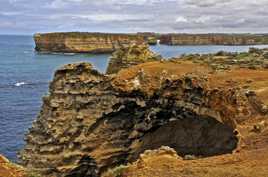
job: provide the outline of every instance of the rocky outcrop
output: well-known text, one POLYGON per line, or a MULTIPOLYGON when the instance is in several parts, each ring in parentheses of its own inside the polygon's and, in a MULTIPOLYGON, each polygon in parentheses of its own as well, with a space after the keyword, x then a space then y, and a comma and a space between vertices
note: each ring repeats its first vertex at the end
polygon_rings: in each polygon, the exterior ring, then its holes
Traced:
MULTIPOLYGON (((121 164, 135 161, 146 149, 156 149, 164 145, 173 148, 181 156, 190 155, 205 157, 234 152, 240 145, 240 137, 238 133, 244 136, 246 147, 250 147, 252 143, 247 143, 247 137, 242 133, 249 132, 240 127, 250 119, 252 123, 255 117, 261 117, 265 115, 265 105, 258 99, 258 95, 243 88, 240 83, 229 79, 240 76, 236 71, 228 72, 228 77, 222 77, 222 73, 215 73, 211 68, 188 62, 160 61, 162 62, 150 62, 131 67, 120 71, 117 75, 103 75, 94 70, 90 64, 84 63, 67 65, 57 71, 50 86, 49 95, 43 98, 43 105, 37 120, 33 124, 26 138, 26 145, 20 154, 21 163, 27 168, 38 171, 47 176, 62 176, 83 175, 90 175, 101 174, 108 169, 121 164)), ((263 71, 262 76, 267 78, 267 71, 263 71)), ((245 72, 252 72, 255 70, 241 70, 245 72)), ((260 146, 259 140, 253 146, 260 146)))
POLYGON ((116 73, 122 69, 127 68, 131 66, 147 62, 152 61, 156 61, 161 59, 162 58, 161 56, 156 54, 151 51, 150 50, 148 45, 144 44, 139 45, 135 44, 131 44, 133 45, 125 46, 121 46, 113 53, 108 66, 106 74, 112 74, 116 73))
POLYGON ((0 155, 0 177, 27 177, 26 174, 25 170, 20 166, 16 165, 12 163, 7 159, 4 156, 0 155))
POLYGON ((204 55, 196 54, 184 55, 178 58, 173 58, 173 60, 177 60, 178 62, 182 60, 193 61, 191 62, 202 64, 206 64, 212 68, 216 70, 227 70, 231 68, 245 68, 258 70, 261 69, 267 69, 268 67, 268 60, 267 56, 268 52, 268 49, 262 49, 252 48, 248 50, 250 52, 234 53, 221 51, 216 53, 217 54, 202 54, 204 55))
POLYGON ((157 45, 158 43, 158 42, 160 35, 159 33, 147 32, 138 32, 137 34, 144 37, 144 41, 145 40, 147 44, 152 45, 157 45))
POLYGON ((117 34, 95 33, 87 33, 71 32, 69 33, 60 33, 34 34, 34 38, 36 46, 35 49, 39 52, 44 52, 75 53, 110 53, 114 52, 118 45, 127 45, 132 43, 136 43, 140 44, 145 42, 142 36, 131 34, 117 34))
POLYGON ((160 40, 162 44, 171 45, 257 45, 268 44, 268 35, 264 34, 263 35, 251 34, 167 34, 165 35, 161 35, 160 40))

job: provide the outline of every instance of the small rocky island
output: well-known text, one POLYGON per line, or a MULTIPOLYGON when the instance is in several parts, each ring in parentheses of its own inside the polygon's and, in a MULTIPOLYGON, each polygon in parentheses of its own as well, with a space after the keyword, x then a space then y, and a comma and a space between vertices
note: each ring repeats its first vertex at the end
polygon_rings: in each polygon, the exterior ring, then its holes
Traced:
POLYGON ((197 55, 186 55, 168 60, 161 59, 150 51, 147 46, 133 45, 131 46, 122 46, 114 53, 110 65, 110 74, 102 74, 95 70, 90 63, 68 64, 57 70, 50 85, 49 94, 43 98, 43 105, 39 115, 27 134, 25 147, 19 154, 21 164, 24 168, 12 165, 9 171, 5 167, 9 162, 5 160, 0 161, 0 169, 6 173, 16 171, 24 177, 28 172, 46 177, 168 177, 186 176, 191 177, 214 176, 212 177, 247 176, 253 177, 268 176, 268 77, 268 49, 252 49, 248 52, 240 53, 219 52, 215 54, 197 55))

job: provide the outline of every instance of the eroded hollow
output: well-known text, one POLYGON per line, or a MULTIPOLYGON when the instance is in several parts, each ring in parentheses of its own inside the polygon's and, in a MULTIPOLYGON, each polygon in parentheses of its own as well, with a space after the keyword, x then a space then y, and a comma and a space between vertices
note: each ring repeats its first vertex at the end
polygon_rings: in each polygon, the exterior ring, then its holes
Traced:
MULTIPOLYGON (((88 131, 88 135, 101 133, 102 137, 106 140, 104 148, 100 151, 107 155, 103 157, 102 164, 97 164, 97 167, 93 166, 102 173, 108 169, 130 162, 136 161, 140 155, 146 150, 152 150, 160 148, 162 146, 168 146, 176 150, 179 156, 192 155, 204 157, 222 154, 230 153, 237 147, 238 139, 232 128, 218 121, 212 117, 202 116, 197 114, 192 111, 182 107, 176 107, 173 101, 166 100, 154 100, 140 106, 134 101, 127 101, 123 103, 119 103, 113 106, 113 112, 106 114, 93 125, 88 131)), ((95 159, 97 163, 99 159, 95 159)))
POLYGON ((164 101, 164 104, 158 101, 158 102, 149 103, 146 107, 140 108, 136 105, 134 113, 131 117, 135 120, 134 125, 133 131, 137 132, 136 142, 138 142, 138 146, 134 146, 135 148, 130 155, 129 159, 134 160, 138 158, 138 156, 146 150, 158 149, 162 146, 168 146, 176 150, 179 156, 192 155, 205 157, 223 154, 230 153, 237 147, 238 139, 233 129, 227 125, 220 122, 215 118, 196 114, 192 111, 181 107, 175 107, 172 101, 164 101), (135 117, 135 115, 139 115, 139 117, 135 117))
POLYGON ((204 157, 222 154, 230 153, 237 147, 238 139, 234 133, 233 129, 221 123, 214 118, 206 117, 201 117, 197 118, 191 117, 187 117, 169 122, 155 130, 151 132, 146 133, 141 139, 141 146, 136 152, 135 156, 143 152, 148 149, 157 149, 163 145, 168 146, 175 149, 177 153, 181 156, 189 155, 202 156, 204 157))

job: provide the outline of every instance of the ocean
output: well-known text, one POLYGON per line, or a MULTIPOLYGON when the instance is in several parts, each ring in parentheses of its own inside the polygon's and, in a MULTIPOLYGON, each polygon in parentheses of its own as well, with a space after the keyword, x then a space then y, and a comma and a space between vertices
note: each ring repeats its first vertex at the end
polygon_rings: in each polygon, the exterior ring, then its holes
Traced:
MULTIPOLYGON (((17 161, 16 154, 24 145, 24 135, 31 126, 33 120, 37 117, 42 103, 41 101, 43 96, 47 94, 49 82, 52 80, 55 70, 61 66, 68 63, 82 62, 82 61, 92 63, 95 68, 101 72, 104 73, 108 64, 110 55, 104 54, 99 55, 81 54, 70 55, 56 54, 39 54, 34 51, 34 42, 31 36, 22 36, 0 35, 0 154, 2 154, 13 161, 17 161)), ((214 53, 221 50, 235 52, 247 51, 251 46, 172 46, 159 45, 155 46, 151 46, 151 49, 156 52, 167 58, 178 56, 182 54, 197 53, 214 53)), ((268 47, 268 46, 262 46, 256 46, 260 48, 268 47)))

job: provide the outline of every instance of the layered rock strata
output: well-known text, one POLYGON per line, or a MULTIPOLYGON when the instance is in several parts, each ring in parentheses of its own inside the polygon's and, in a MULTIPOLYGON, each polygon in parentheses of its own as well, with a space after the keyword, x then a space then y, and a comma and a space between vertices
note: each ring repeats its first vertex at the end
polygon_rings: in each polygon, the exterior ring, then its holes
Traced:
POLYGON ((35 49, 39 52, 48 52, 71 53, 110 53, 114 52, 118 45, 128 45, 132 43, 136 43, 139 44, 144 43, 144 38, 141 36, 129 34, 117 34, 95 33, 85 33, 72 32, 68 33, 58 33, 36 34, 34 36, 36 46, 35 49))
MULTIPOLYGON (((228 72, 228 77, 224 77, 224 73, 218 73, 209 67, 189 62, 178 63, 171 61, 163 61, 159 62, 151 62, 135 66, 122 70, 115 76, 103 75, 94 70, 90 64, 84 63, 67 65, 57 71, 50 86, 49 95, 43 98, 43 105, 37 120, 33 124, 26 138, 26 146, 20 154, 20 158, 25 167, 40 172, 46 176, 62 176, 74 174, 81 174, 84 165, 88 167, 85 173, 97 173, 101 174, 108 169, 121 164, 134 161, 147 149, 156 149, 164 145, 174 148, 180 156, 191 155, 205 157, 230 153, 242 145, 239 137, 243 137, 243 148, 252 148, 252 142, 256 140, 253 147, 261 146, 263 141, 259 141, 254 136, 249 139, 247 135, 249 130, 242 126, 249 121, 253 122, 257 116, 260 119, 267 114, 267 106, 258 98, 258 94, 242 87, 242 82, 238 78, 237 72, 247 73, 253 78, 255 70, 242 69, 228 72), (90 160, 84 161, 85 158, 90 160)), ((263 70, 261 76, 264 81, 268 74, 268 70, 263 70)))
POLYGON ((150 50, 148 45, 144 44, 139 45, 135 44, 134 44, 127 46, 123 46, 123 45, 114 52, 111 57, 110 60, 107 70, 106 74, 112 74, 116 73, 122 69, 127 68, 131 66, 136 65, 147 62, 160 60, 162 58, 161 56, 156 54, 151 51, 150 50))
POLYGON ((264 34, 256 35, 258 34, 167 34, 165 35, 161 35, 160 40, 162 44, 173 45, 257 45, 268 44, 268 35, 264 34))

